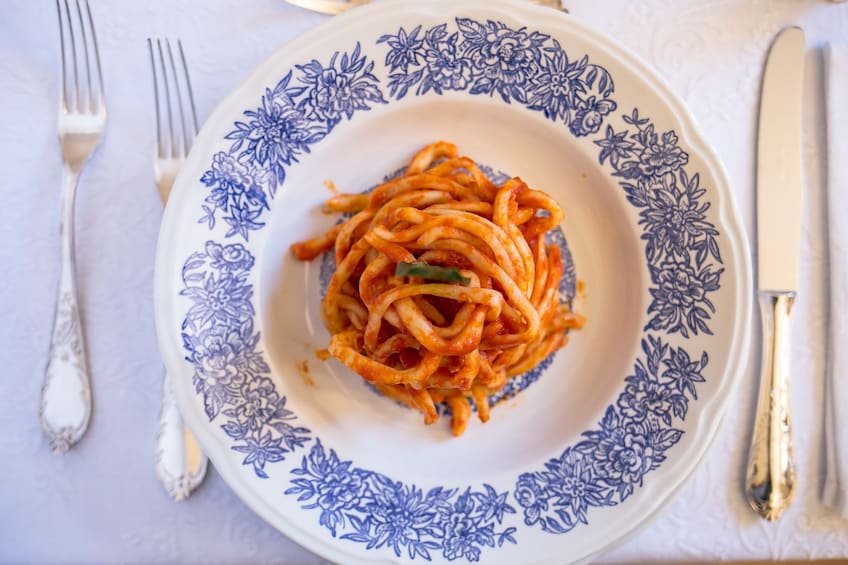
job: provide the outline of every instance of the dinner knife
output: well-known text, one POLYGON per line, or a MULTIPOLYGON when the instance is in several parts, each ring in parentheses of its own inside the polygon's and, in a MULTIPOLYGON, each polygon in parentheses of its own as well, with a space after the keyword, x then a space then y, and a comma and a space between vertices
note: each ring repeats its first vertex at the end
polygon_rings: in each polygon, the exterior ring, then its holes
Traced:
POLYGON ((791 26, 780 33, 771 45, 763 76, 759 117, 757 155, 758 296, 762 322, 762 346, 760 388, 750 452, 746 490, 751 507, 768 521, 777 520, 792 502, 795 484, 795 471, 790 408, 790 314, 797 290, 800 248, 800 217, 802 189, 801 170, 801 113, 805 39, 804 30, 791 26))

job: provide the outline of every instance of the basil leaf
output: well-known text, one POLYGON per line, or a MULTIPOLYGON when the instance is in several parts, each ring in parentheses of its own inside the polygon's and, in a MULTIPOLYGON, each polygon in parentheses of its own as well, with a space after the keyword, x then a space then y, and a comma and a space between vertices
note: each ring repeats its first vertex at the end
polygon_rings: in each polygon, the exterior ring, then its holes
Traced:
POLYGON ((462 276, 459 270, 455 268, 448 268, 435 265, 430 265, 424 262, 417 262, 413 263, 403 262, 398 262, 395 273, 396 276, 410 276, 417 277, 432 281, 460 283, 465 286, 469 286, 471 281, 469 278, 462 276))

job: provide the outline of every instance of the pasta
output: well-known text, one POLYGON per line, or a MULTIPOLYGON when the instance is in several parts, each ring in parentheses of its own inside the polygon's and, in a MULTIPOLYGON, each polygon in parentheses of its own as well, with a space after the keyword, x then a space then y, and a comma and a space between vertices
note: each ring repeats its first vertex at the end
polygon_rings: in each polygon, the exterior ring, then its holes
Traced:
POLYGON ((445 403, 452 411, 451 432, 457 437, 465 431, 472 414, 472 400, 482 423, 490 418, 489 396, 566 344, 568 329, 579 329, 585 320, 559 301, 558 287, 564 269, 558 246, 545 244, 545 233, 559 225, 563 218, 562 208, 546 193, 532 189, 517 176, 497 187, 470 158, 459 155, 455 145, 442 141, 426 146, 415 155, 403 176, 383 183, 369 194, 337 194, 326 201, 326 210, 353 215, 321 236, 291 245, 297 260, 309 261, 328 251, 335 254, 336 269, 329 283, 322 306, 322 318, 331 335, 328 352, 378 389, 382 394, 422 412, 427 425, 439 420, 438 404, 445 403))

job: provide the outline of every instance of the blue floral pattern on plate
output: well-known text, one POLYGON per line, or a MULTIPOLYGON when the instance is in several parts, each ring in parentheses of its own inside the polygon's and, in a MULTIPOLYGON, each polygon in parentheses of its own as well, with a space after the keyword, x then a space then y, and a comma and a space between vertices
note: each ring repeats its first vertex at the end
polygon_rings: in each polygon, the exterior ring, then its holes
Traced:
POLYGON ((424 489, 345 462, 302 425, 273 385, 258 345, 249 277, 256 260, 242 244, 209 241, 184 262, 182 295, 191 302, 182 329, 186 358, 194 367, 193 383, 210 421, 223 418, 221 426, 258 477, 267 478, 266 464, 282 461, 314 439, 312 449, 291 472, 286 493, 317 514, 318 523, 331 535, 376 550, 381 548, 429 561, 437 550, 445 560, 480 560, 483 549, 518 543, 521 528, 507 524, 511 518, 553 534, 563 534, 589 521, 589 508, 618 505, 629 498, 684 434, 677 426, 684 420, 709 361, 706 351, 695 355, 664 341, 662 335, 682 337, 711 333, 709 322, 716 309, 709 296, 718 290, 723 272, 716 227, 706 219, 710 205, 697 175, 685 171, 689 159, 674 131, 660 131, 636 109, 620 118, 630 129, 601 128, 617 109, 613 79, 606 70, 583 57, 571 57, 558 41, 543 33, 496 22, 459 18, 424 30, 421 26, 380 36, 375 43, 385 47, 386 91, 358 42, 350 52, 334 54, 325 64, 316 60, 293 67, 227 135, 231 148, 216 154, 200 180, 207 190, 200 221, 213 231, 222 219, 227 228, 223 239, 238 237, 248 243, 250 233, 264 228, 263 214, 269 210, 289 168, 340 123, 391 99, 461 91, 521 105, 567 128, 576 138, 588 137, 599 149, 598 162, 619 180, 628 202, 638 210, 651 286, 642 352, 622 392, 595 429, 583 432, 583 439, 544 464, 544 468, 520 473, 511 492, 500 492, 490 485, 424 489), (520 510, 508 504, 512 496, 520 510))
POLYGON ((547 532, 561 534, 569 531, 581 523, 588 524, 587 512, 590 507, 613 506, 627 499, 642 482, 645 475, 658 467, 666 459, 665 452, 679 440, 684 431, 672 427, 673 422, 685 419, 689 401, 697 399, 695 385, 705 381, 702 372, 709 361, 705 352, 693 362, 685 350, 671 347, 660 339, 649 335, 642 343, 644 358, 638 360, 633 374, 625 378, 626 387, 613 406, 608 407, 598 429, 583 432, 585 439, 545 464, 545 470, 520 475, 513 494, 524 511, 524 524, 537 525, 547 532))
POLYGON ((204 250, 193 253, 184 264, 182 271, 183 289, 180 294, 192 302, 182 326, 183 347, 187 352, 186 360, 194 366, 193 384, 196 392, 203 396, 206 415, 211 422, 220 415, 228 418, 221 428, 234 442, 232 450, 246 454, 242 464, 252 466, 257 476, 267 478, 264 465, 284 460, 287 454, 304 445, 310 438, 310 429, 294 425, 295 415, 286 406, 286 396, 280 396, 268 375, 270 371, 260 351, 255 350, 260 337, 253 327, 252 285, 247 282, 248 275, 256 260, 240 243, 222 245, 210 240, 206 244, 204 250))
POLYGON ((501 547, 505 542, 516 543, 512 535, 517 528, 510 527, 498 532, 494 529, 503 522, 505 514, 515 514, 515 509, 507 503, 508 492, 498 493, 491 485, 483 484, 483 490, 434 488, 426 492, 414 485, 408 485, 372 471, 355 468, 350 461, 341 461, 333 449, 327 452, 319 439, 299 467, 292 471, 292 486, 284 493, 297 496, 304 509, 320 509, 319 522, 335 537, 342 531, 341 538, 366 545, 367 549, 389 547, 399 558, 405 549, 411 559, 418 557, 431 560, 430 550, 439 550, 448 561, 462 558, 478 562, 482 547, 501 547))
POLYGON ((298 161, 298 156, 310 152, 310 146, 327 136, 342 119, 351 119, 356 112, 369 110, 373 105, 386 103, 373 71, 375 63, 367 60, 358 42, 351 53, 335 53, 326 66, 316 60, 296 67, 297 75, 291 70, 271 89, 267 89, 258 108, 244 111, 245 120, 235 122, 235 129, 225 136, 234 142, 227 152, 220 152, 215 155, 211 166, 199 180, 211 190, 202 208, 203 214, 199 221, 214 229, 219 213, 229 228, 225 237, 240 236, 247 241, 251 232, 265 227, 260 217, 269 207, 268 200, 284 182, 287 168, 298 161))
POLYGON ((623 116, 623 121, 636 129, 631 135, 629 131, 616 132, 608 125, 603 139, 593 141, 601 150, 598 160, 601 165, 608 161, 616 176, 624 179, 621 183, 629 202, 640 210, 640 223, 643 227, 642 239, 646 242, 645 253, 653 285, 650 291, 653 300, 647 312, 652 316, 645 330, 663 330, 669 333, 679 332, 683 337, 689 337, 689 332, 712 334, 706 322, 716 310, 708 295, 718 290, 723 269, 718 266, 722 261, 716 238, 720 232, 705 218, 711 204, 702 200, 706 190, 699 186, 699 174, 689 176, 683 167, 688 163, 688 154, 679 147, 677 135, 672 131, 658 133, 648 119, 641 118, 635 108, 630 115, 623 116))
POLYGON ((456 18, 457 31, 449 32, 447 23, 435 26, 423 33, 420 25, 410 31, 400 28, 397 33, 380 36, 378 43, 386 43, 390 49, 384 61, 390 72, 388 85, 390 95, 398 99, 404 98, 413 87, 415 96, 433 92, 440 95, 449 90, 466 91, 474 95, 498 95, 505 103, 518 102, 533 110, 540 111, 549 119, 563 122, 576 137, 597 133, 605 116, 616 109, 616 104, 610 97, 614 89, 613 81, 608 72, 600 66, 590 64, 587 57, 572 61, 557 41, 542 33, 510 28, 503 23, 490 20, 484 23, 465 18, 456 18))

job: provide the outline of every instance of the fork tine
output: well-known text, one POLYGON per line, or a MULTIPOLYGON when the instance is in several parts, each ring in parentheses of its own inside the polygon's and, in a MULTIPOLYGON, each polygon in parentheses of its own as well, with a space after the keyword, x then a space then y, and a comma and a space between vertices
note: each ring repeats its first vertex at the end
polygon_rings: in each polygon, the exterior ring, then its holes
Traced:
POLYGON ((177 145, 171 107, 171 99, 169 83, 162 49, 161 40, 157 39, 157 47, 164 88, 164 97, 168 121, 168 130, 170 137, 170 158, 177 158, 176 149, 177 145))
POLYGON ((156 150, 158 158, 164 158, 163 143, 161 123, 160 97, 159 92, 159 87, 157 75, 156 60, 154 53, 153 44, 152 40, 148 37, 147 41, 148 43, 153 80, 155 104, 156 128, 156 150))
POLYGON ((191 112, 193 134, 196 135, 198 131, 198 123, 192 88, 182 45, 180 40, 177 40, 177 45, 181 61, 186 86, 188 93, 188 100, 191 112))
POLYGON ((89 60, 89 50, 86 31, 86 27, 83 21, 83 17, 82 10, 80 6, 80 0, 76 0, 76 8, 82 40, 83 47, 82 52, 82 57, 85 63, 85 70, 87 89, 87 96, 81 97, 83 98, 78 105, 80 111, 93 111, 94 105, 93 95, 91 85, 91 72, 89 60), (87 107, 83 109, 83 99, 87 107))
POLYGON ((185 120, 185 115, 183 107, 182 95, 180 85, 180 81, 177 73, 170 42, 166 37, 165 44, 167 53, 174 85, 176 103, 179 113, 179 123, 182 136, 182 145, 178 157, 183 158, 187 153, 190 146, 189 133, 185 120))
POLYGON ((66 15, 70 40, 74 84, 73 87, 73 103, 71 106, 71 111, 78 111, 80 107, 79 103, 80 99, 80 95, 77 64, 77 53, 75 43, 74 28, 69 7, 68 0, 64 0, 65 10, 66 15))
MULTIPOLYGON (((85 0, 86 12, 94 50, 94 61, 96 69, 97 85, 97 90, 98 96, 97 101, 97 105, 92 107, 92 110, 101 113, 105 112, 105 103, 104 90, 98 44, 94 25, 90 7, 89 0, 85 0)), ((92 99, 93 101, 93 94, 91 94, 92 99)))
POLYGON ((56 0, 56 4, 58 19, 60 40, 61 58, 61 68, 62 72, 61 83, 61 104, 63 112, 67 112, 69 107, 68 99, 66 59, 65 46, 64 28, 61 5, 60 0, 56 0))

